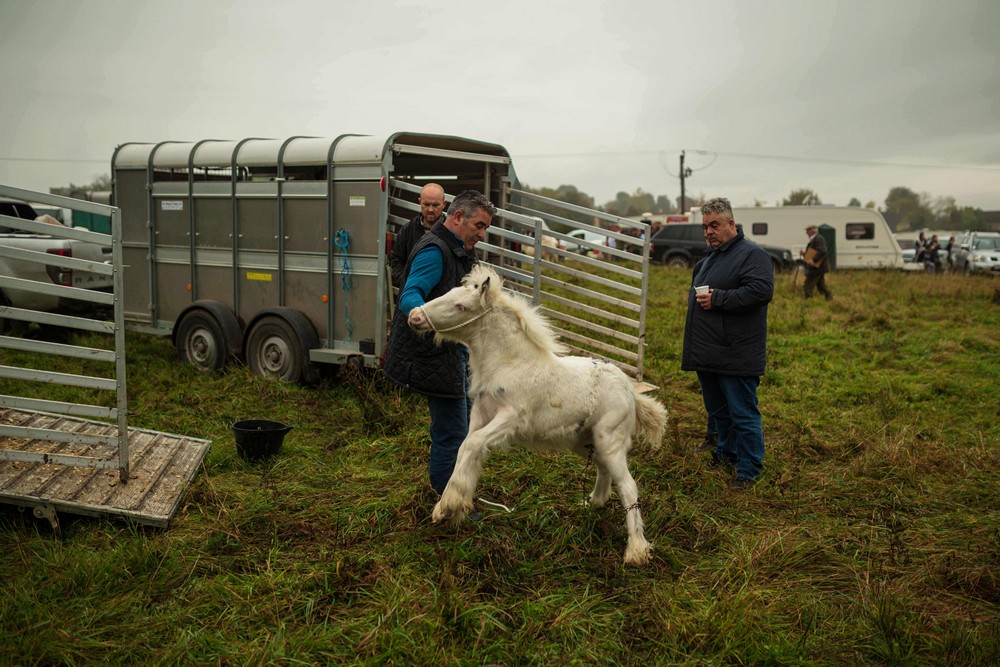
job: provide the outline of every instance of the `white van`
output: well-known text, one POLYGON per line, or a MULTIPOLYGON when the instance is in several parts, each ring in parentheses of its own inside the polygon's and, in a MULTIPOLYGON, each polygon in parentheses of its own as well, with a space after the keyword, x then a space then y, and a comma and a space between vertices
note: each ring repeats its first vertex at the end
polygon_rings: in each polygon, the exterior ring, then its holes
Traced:
MULTIPOLYGON (((782 207, 757 207, 733 208, 735 221, 742 226, 746 237, 758 243, 791 248, 794 257, 798 258, 808 242, 806 226, 816 225, 831 244, 836 268, 903 268, 902 252, 882 215, 876 210, 857 207, 813 206, 786 206, 782 207), (823 233, 823 226, 833 229, 823 233)), ((690 212, 692 222, 701 223, 701 209, 695 209, 690 212)))

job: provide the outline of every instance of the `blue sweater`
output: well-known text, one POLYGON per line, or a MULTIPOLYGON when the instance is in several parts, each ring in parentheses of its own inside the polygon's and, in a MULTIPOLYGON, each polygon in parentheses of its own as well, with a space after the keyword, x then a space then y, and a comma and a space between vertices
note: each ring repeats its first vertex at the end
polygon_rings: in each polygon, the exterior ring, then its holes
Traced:
POLYGON ((404 272, 404 285, 392 322, 382 369, 384 374, 396 384, 428 396, 459 399, 465 397, 467 373, 467 352, 463 345, 452 342, 436 343, 433 336, 415 332, 407 325, 407 317, 410 310, 446 293, 458 285, 475 263, 475 256, 465 249, 464 242, 439 221, 415 246, 404 272))
POLYGON ((430 293, 442 278, 443 258, 441 250, 435 245, 427 245, 414 256, 411 264, 410 271, 399 297, 398 307, 407 315, 414 308, 425 304, 430 293))
POLYGON ((683 345, 682 370, 711 372, 735 376, 762 376, 766 365, 767 307, 773 296, 774 280, 772 262, 765 251, 739 233, 735 237, 695 265, 693 274, 699 285, 708 285, 714 289, 711 310, 704 310, 694 301, 694 280, 689 295, 683 345))

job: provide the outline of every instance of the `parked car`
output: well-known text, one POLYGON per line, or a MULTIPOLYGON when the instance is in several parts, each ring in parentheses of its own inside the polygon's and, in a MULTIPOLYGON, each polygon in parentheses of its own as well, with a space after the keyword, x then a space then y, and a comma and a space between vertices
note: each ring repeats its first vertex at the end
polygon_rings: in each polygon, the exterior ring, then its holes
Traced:
MULTIPOLYGON (((87 260, 99 263, 111 262, 113 248, 76 240, 69 240, 52 235, 23 231, 9 225, 0 217, 0 245, 19 251, 43 252, 56 256, 87 260)), ((61 286, 110 291, 112 287, 112 277, 88 271, 61 269, 58 264, 46 265, 11 257, 0 256, 0 275, 8 277, 61 286)), ((46 312, 53 311, 76 311, 89 308, 89 304, 41 292, 2 287, 0 291, 0 305, 46 312)), ((42 217, 30 204, 16 200, 4 199, 0 201, 0 215, 34 221, 42 217)), ((62 226, 56 220, 48 218, 55 226, 62 226)), ((7 325, 0 321, 0 330, 7 325)))
MULTIPOLYGON (((671 223, 663 226, 651 239, 650 258, 655 263, 682 268, 689 268, 706 254, 707 247, 701 225, 694 223, 671 223)), ((775 272, 793 269, 796 265, 790 249, 758 244, 770 256, 775 272)))
MULTIPOLYGON (((607 245, 607 238, 603 235, 583 229, 577 229, 568 233, 568 236, 598 245, 607 245)), ((595 250, 593 248, 570 241, 564 241, 564 248, 565 250, 582 254, 586 254, 595 250)))
POLYGON ((967 232, 960 241, 959 249, 954 253, 954 270, 972 274, 980 273, 1000 275, 1000 234, 991 232, 976 232, 967 232))

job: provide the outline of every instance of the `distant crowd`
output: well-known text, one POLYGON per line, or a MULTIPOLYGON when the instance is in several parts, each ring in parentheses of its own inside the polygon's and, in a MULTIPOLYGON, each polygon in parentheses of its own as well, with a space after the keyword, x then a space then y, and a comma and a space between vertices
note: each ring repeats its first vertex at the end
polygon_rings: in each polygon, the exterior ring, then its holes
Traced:
POLYGON ((939 272, 943 270, 952 271, 954 259, 954 251, 956 247, 956 240, 954 236, 949 237, 946 245, 942 246, 936 234, 927 239, 924 232, 920 232, 918 237, 914 242, 914 262, 923 264, 925 270, 930 273, 939 272))

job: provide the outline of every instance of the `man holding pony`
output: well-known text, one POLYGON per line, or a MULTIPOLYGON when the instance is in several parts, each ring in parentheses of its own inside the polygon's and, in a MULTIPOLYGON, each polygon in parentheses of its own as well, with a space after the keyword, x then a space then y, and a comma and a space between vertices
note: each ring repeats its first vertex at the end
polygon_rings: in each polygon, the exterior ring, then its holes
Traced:
POLYGON ((403 272, 401 293, 391 325, 383 371, 388 378, 400 386, 418 392, 426 397, 431 418, 430 432, 431 448, 428 467, 431 487, 439 494, 443 492, 454 469, 458 449, 468 433, 471 402, 467 395, 468 375, 468 352, 459 343, 450 342, 436 343, 432 337, 414 332, 407 323, 409 313, 458 286, 475 263, 474 246, 484 238, 496 212, 495 206, 482 193, 468 190, 455 197, 444 220, 440 220, 416 243, 403 272))

